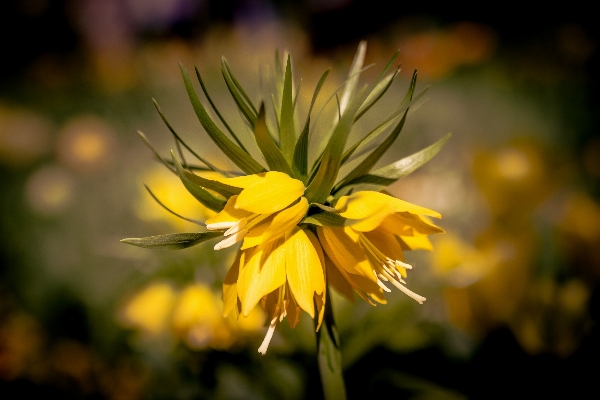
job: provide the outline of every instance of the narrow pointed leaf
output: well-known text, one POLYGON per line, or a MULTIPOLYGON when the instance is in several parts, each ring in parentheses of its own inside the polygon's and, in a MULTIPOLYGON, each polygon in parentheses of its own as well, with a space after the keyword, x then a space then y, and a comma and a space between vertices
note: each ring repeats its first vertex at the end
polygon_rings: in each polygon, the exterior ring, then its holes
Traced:
POLYGON ((429 88, 425 89, 412 99, 412 96, 416 82, 416 75, 413 75, 413 79, 410 87, 404 99, 393 113, 367 134, 359 140, 347 150, 345 152, 342 159, 342 164, 348 162, 358 147, 363 146, 360 154, 364 154, 365 147, 363 147, 375 139, 390 125, 391 121, 406 111, 421 99, 429 88))
POLYGON ((201 226, 205 226, 205 224, 199 221, 182 216, 169 208, 163 203, 158 199, 158 198, 151 190, 147 185, 144 185, 145 188, 150 195, 160 206, 173 215, 179 218, 184 220, 201 226))
POLYGON ((290 166, 286 161, 282 153, 273 140, 267 129, 264 104, 261 104, 259 114, 254 129, 256 141, 271 171, 278 171, 283 172, 291 176, 293 175, 290 166))
POLYGON ((384 142, 383 142, 372 152, 358 165, 333 189, 334 193, 338 188, 343 187, 346 183, 350 182, 359 177, 367 174, 385 153, 397 138, 402 129, 406 119, 407 110, 400 121, 384 142))
POLYGON ((144 248, 166 249, 173 250, 182 249, 194 246, 206 241, 223 235, 223 232, 201 232, 199 233, 179 233, 160 235, 141 238, 126 238, 121 240, 121 242, 144 248))
POLYGON ((279 144, 282 153, 287 161, 291 164, 293 157, 296 140, 294 118, 293 95, 293 87, 291 61, 290 57, 288 56, 285 74, 281 107, 279 138, 279 144))
POLYGON ((365 102, 359 110, 357 115, 356 120, 360 119, 364 114, 378 102, 391 86, 393 82, 399 71, 399 69, 393 73, 388 76, 384 79, 379 82, 370 93, 365 102))
POLYGON ((253 128, 257 118, 257 112, 248 97, 239 84, 231 72, 229 66, 224 58, 222 58, 222 73, 229 91, 242 115, 245 119, 251 128, 253 128))
POLYGON ((365 100, 364 104, 360 108, 356 118, 357 120, 369 110, 383 95, 388 90, 400 69, 399 66, 394 73, 387 76, 386 75, 399 54, 399 50, 397 50, 380 73, 378 77, 373 84, 373 88, 365 100))
MULTIPOLYGON (((227 199, 216 195, 208 191, 190 179, 189 174, 185 174, 186 171, 184 170, 179 161, 172 152, 174 166, 175 164, 180 179, 189 193, 205 206, 210 209, 217 212, 221 211, 225 206, 227 199)), ((198 177, 192 174, 194 176, 198 177)))
POLYGON ((334 197, 339 197, 351 190, 372 190, 379 191, 416 170, 427 162, 437 154, 452 135, 449 133, 435 143, 409 156, 376 170, 371 173, 358 177, 339 189, 334 197))
POLYGON ((330 70, 328 68, 322 75, 317 84, 308 110, 307 117, 304 127, 296 143, 294 153, 293 168, 296 173, 304 182, 306 181, 308 164, 308 150, 310 127, 310 116, 315 102, 324 82, 328 75, 330 70))
POLYGON ((364 99, 364 88, 360 93, 353 98, 346 110, 340 119, 331 136, 320 163, 317 171, 315 177, 309 185, 305 194, 310 203, 323 203, 327 198, 336 180, 341 163, 342 155, 347 139, 353 124, 355 115, 360 105, 364 99))
POLYGON ((266 171, 265 169, 247 153, 228 138, 224 134, 211 119, 196 93, 190 78, 182 63, 180 67, 188 95, 193 107, 200 122, 209 136, 227 157, 242 170, 248 174, 254 174, 266 171))
POLYGON ((142 131, 138 130, 137 132, 140 137, 142 140, 146 145, 153 153, 157 159, 167 167, 171 172, 176 173, 176 172, 173 166, 171 165, 161 157, 159 153, 156 151, 142 131))
POLYGON ((357 51, 354 58, 348 75, 349 79, 345 87, 341 97, 340 104, 340 110, 342 114, 348 105, 354 93, 355 93, 358 82, 360 69, 362 69, 366 52, 366 47, 367 43, 363 39, 359 44, 357 51))
POLYGON ((195 67, 195 71, 202 90, 211 107, 221 122, 225 127, 232 137, 240 147, 247 153, 249 152, 247 150, 237 136, 223 117, 209 95, 207 90, 202 79, 199 71, 197 67, 195 67))
POLYGON ((163 121, 171 133, 175 138, 177 142, 182 144, 190 153, 209 168, 212 170, 220 172, 221 171, 211 163, 206 160, 200 156, 189 147, 180 137, 175 131, 170 124, 164 115, 155 99, 152 99, 156 109, 160 116, 163 121))

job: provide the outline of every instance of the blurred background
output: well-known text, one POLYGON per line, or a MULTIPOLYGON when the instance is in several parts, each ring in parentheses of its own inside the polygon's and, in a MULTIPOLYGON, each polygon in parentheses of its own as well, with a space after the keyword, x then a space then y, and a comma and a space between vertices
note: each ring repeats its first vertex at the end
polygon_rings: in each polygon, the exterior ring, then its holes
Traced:
POLYGON ((381 0, 230 0, 7 0, 0 7, 0 304, 0 399, 55 395, 65 399, 285 399, 322 398, 312 323, 305 314, 296 330, 282 323, 264 357, 255 351, 263 339, 265 318, 259 309, 242 321, 221 318, 221 282, 234 256, 232 251, 213 252, 211 243, 180 251, 145 250, 120 243, 119 239, 198 230, 196 226, 172 216, 153 201, 144 188, 146 183, 163 203, 186 217, 203 220, 209 215, 159 163, 135 132, 140 129, 164 156, 173 148, 173 140, 151 101, 154 97, 175 129, 199 152, 222 164, 194 115, 179 72, 179 61, 190 71, 197 65, 215 102, 239 120, 220 73, 220 56, 225 56, 239 80, 257 102, 261 65, 273 65, 275 50, 291 52, 295 76, 303 78, 298 103, 304 112, 322 71, 333 68, 322 92, 325 98, 344 80, 359 40, 368 40, 365 64, 376 63, 363 76, 372 81, 398 48, 402 72, 378 108, 361 125, 366 130, 402 99, 414 69, 418 70, 417 92, 429 87, 424 103, 412 108, 402 134, 382 163, 406 156, 453 132, 451 140, 433 160, 389 189, 396 197, 441 211, 446 234, 433 237, 435 251, 406 254, 413 266, 408 286, 428 299, 420 306, 399 292, 389 293, 387 306, 373 307, 357 299, 353 305, 334 293, 333 303, 340 334, 345 375, 350 398, 381 395, 410 399, 456 399, 566 395, 573 399, 598 396, 594 363, 600 355, 598 320, 600 316, 600 174, 598 26, 590 11, 574 5, 517 12, 509 3, 491 11, 410 4, 391 5, 381 0))

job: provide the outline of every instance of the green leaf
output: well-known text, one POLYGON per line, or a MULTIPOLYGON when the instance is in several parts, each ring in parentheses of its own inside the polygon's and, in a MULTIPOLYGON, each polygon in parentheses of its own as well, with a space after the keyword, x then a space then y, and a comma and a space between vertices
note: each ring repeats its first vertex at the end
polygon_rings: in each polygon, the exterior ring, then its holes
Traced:
POLYGON ((384 142, 383 142, 346 176, 339 184, 334 187, 333 192, 335 193, 337 190, 355 179, 368 173, 371 169, 390 147, 397 138, 402 129, 406 119, 407 110, 400 121, 384 142))
POLYGON ((290 56, 288 56, 287 60, 281 105, 280 125, 279 136, 279 145, 282 153, 287 161, 291 164, 293 159, 296 138, 294 118, 293 93, 292 69, 290 56))
POLYGON ((420 93, 413 99, 412 98, 416 84, 416 70, 415 70, 408 90, 404 98, 396 110, 367 134, 360 139, 345 152, 342 159, 342 164, 346 163, 355 152, 359 146, 363 146, 369 143, 379 136, 383 132, 385 128, 390 125, 391 121, 407 110, 413 105, 420 100, 427 90, 427 88, 420 93))
POLYGON ((364 88, 360 93, 353 98, 335 128, 326 147, 317 171, 314 178, 305 192, 305 196, 310 203, 324 203, 328 196, 336 180, 341 164, 342 154, 349 134, 355 119, 356 113, 365 96, 364 97, 364 88))
POLYGON ((190 178, 194 177, 201 179, 203 179, 190 173, 186 173, 178 159, 175 156, 172 152, 173 161, 178 173, 180 179, 189 193, 205 206, 214 211, 218 212, 222 210, 226 203, 226 199, 220 196, 217 196, 206 190, 192 179, 190 178))
POLYGON ((126 238, 121 240, 121 242, 144 248, 166 249, 173 250, 182 249, 194 246, 203 242, 223 235, 223 232, 201 232, 199 233, 180 233, 168 234, 139 238, 126 238))
POLYGON ((268 165, 270 170, 283 172, 291 176, 292 176, 292 171, 289 165, 286 161, 282 153, 273 140, 267 129, 265 111, 263 102, 261 104, 259 114, 254 129, 256 141, 268 165))
POLYGON ((352 63, 348 76, 348 80, 343 92, 340 101, 340 112, 343 113, 348 105, 356 90, 361 70, 362 69, 366 52, 366 48, 367 42, 363 40, 359 44, 358 48, 352 63))
POLYGON ((378 77, 374 82, 374 88, 369 94, 365 100, 365 102, 358 111, 357 120, 369 110, 383 95, 388 90, 399 71, 401 67, 398 67, 394 73, 385 78, 384 78, 391 67, 395 61, 400 52, 401 51, 397 50, 380 73, 378 77))
POLYGON ((379 191, 416 170, 427 162, 437 154, 452 135, 449 133, 435 143, 422 150, 370 173, 359 177, 349 182, 334 195, 338 198, 351 190, 372 190, 379 191))
POLYGON ((142 140, 146 145, 152 151, 156 158, 168 168, 171 172, 176 173, 174 168, 165 161, 149 142, 149 141, 142 131, 138 130, 137 132, 140 137, 142 140))
POLYGON ((257 118, 257 112, 249 98, 233 74, 224 56, 222 59, 222 73, 228 88, 236 104, 251 128, 253 128, 257 118))
POLYGON ((211 163, 201 157, 188 146, 180 137, 175 131, 170 124, 162 112, 156 100, 152 99, 153 102, 161 118, 171 133, 179 143, 180 143, 193 155, 200 161, 206 165, 209 168, 214 171, 221 172, 220 170, 211 163))
MULTIPOLYGON (((334 194, 341 187, 359 177, 368 173, 395 141, 400 133, 404 125, 408 111, 408 107, 402 118, 387 138, 373 151, 358 165, 333 189, 334 194)), ((406 100, 410 101, 416 84, 416 70, 415 70, 407 96, 406 100)))
POLYGON ((294 152, 293 167, 295 173, 306 183, 308 163, 308 150, 310 127, 310 116, 315 102, 324 82, 330 71, 328 68, 322 75, 317 84, 309 107, 305 124, 301 134, 296 143, 294 152))
POLYGON ((193 107, 200 122, 211 139, 231 161, 247 174, 257 174, 265 171, 264 167, 255 160, 241 148, 234 143, 220 130, 207 113, 196 93, 190 78, 182 63, 180 67, 188 95, 193 107))
POLYGON ((209 95, 207 90, 202 79, 199 71, 197 67, 195 67, 195 71, 202 90, 210 105, 213 110, 232 137, 241 148, 247 153, 249 152, 247 150, 237 136, 230 127, 217 108, 209 95))
POLYGON ((187 221, 201 226, 205 226, 205 224, 199 221, 181 216, 181 215, 175 212, 169 208, 157 198, 157 197, 151 190, 148 186, 144 184, 144 186, 147 191, 150 195, 160 206, 173 215, 179 218, 187 221))

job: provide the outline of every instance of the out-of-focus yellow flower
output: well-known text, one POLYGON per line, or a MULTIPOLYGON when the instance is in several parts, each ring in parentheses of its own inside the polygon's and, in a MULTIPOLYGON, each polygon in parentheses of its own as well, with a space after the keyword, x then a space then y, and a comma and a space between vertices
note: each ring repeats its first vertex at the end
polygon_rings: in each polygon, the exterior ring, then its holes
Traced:
POLYGON ((64 212, 71 203, 75 194, 75 183, 71 173, 64 168, 54 165, 50 165, 40 168, 33 172, 26 182, 25 195, 28 204, 35 213, 44 216, 53 216, 64 212))
POLYGON ((255 307, 247 317, 241 316, 237 325, 230 319, 225 319, 222 315, 222 302, 218 296, 205 285, 197 283, 184 288, 181 292, 174 310, 172 320, 173 328, 177 335, 192 349, 201 349, 209 347, 216 349, 225 349, 229 348, 246 335, 258 332, 263 326, 265 319, 264 313, 259 309, 255 307))
POLYGON ((555 190, 558 183, 542 150, 540 144, 528 139, 523 139, 490 152, 480 152, 475 155, 473 170, 475 179, 490 206, 490 210, 494 216, 500 216, 512 214, 514 219, 516 214, 523 215, 528 214, 555 190))
POLYGON ((115 159, 115 153, 117 149, 117 141, 113 130, 106 121, 98 117, 86 115, 84 116, 79 116, 68 121, 59 134, 57 145, 57 155, 60 162, 64 165, 71 168, 76 172, 85 173, 99 172, 110 166, 115 159))
POLYGON ((126 326, 137 329, 151 337, 159 336, 169 331, 170 327, 170 318, 176 299, 176 292, 173 286, 166 282, 156 282, 150 284, 132 296, 121 309, 118 316, 121 323, 126 326))

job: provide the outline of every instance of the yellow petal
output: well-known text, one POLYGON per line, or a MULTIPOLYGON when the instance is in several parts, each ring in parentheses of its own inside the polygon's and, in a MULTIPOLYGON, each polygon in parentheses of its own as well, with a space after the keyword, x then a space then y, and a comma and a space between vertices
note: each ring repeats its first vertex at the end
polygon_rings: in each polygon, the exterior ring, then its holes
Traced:
POLYGON ((377 229, 370 232, 365 232, 364 234, 367 239, 380 251, 387 257, 394 260, 404 261, 404 257, 401 246, 394 235, 380 229, 377 229))
POLYGON ((251 229, 245 237, 242 249, 247 249, 265 243, 278 237, 286 233, 299 223, 304 217, 309 207, 308 202, 303 196, 299 202, 292 206, 273 215, 251 229))
POLYGON ((325 262, 326 268, 326 272, 327 282, 338 292, 345 297, 351 302, 354 302, 354 289, 348 281, 342 274, 329 258, 328 256, 325 262))
POLYGON ((236 256, 236 257, 234 262, 229 270, 226 275, 223 282, 223 317, 227 317, 230 313, 230 312, 236 308, 238 303, 237 288, 237 283, 239 272, 239 266, 241 253, 236 256))
POLYGON ((221 176, 211 177, 210 179, 232 186, 244 189, 249 186, 264 179, 269 172, 265 172, 265 173, 249 175, 242 176, 230 178, 226 178, 221 176))
POLYGON ((380 226, 383 229, 398 236, 411 236, 419 234, 428 235, 440 233, 444 233, 443 229, 430 222, 427 218, 405 212, 391 214, 383 220, 380 226))
POLYGON ((283 240, 275 240, 255 248, 242 251, 245 257, 240 259, 240 270, 237 284, 238 296, 241 302, 243 315, 247 316, 256 305, 261 298, 284 284, 286 280, 285 265, 285 258, 282 244, 283 240))
POLYGON ((254 176, 264 176, 249 185, 239 194, 235 204, 236 208, 259 214, 267 214, 276 212, 285 208, 304 194, 305 187, 301 181, 290 177, 284 173, 274 171, 254 176))
POLYGON ((388 216, 400 212, 406 212, 414 214, 420 214, 434 217, 441 218, 440 214, 432 210, 422 207, 413 204, 379 192, 369 191, 361 191, 348 196, 341 197, 336 204, 335 208, 343 217, 359 221, 351 226, 356 230, 365 232, 375 229, 388 216))
POLYGON ((224 209, 214 216, 206 221, 206 225, 210 230, 212 224, 212 229, 225 229, 221 227, 223 226, 225 227, 230 226, 226 223, 235 223, 244 217, 248 217, 252 215, 250 212, 235 208, 235 204, 238 197, 239 196, 235 195, 230 197, 225 206, 224 209))
POLYGON ((286 291, 286 300, 285 305, 286 317, 288 321, 290 328, 295 328, 298 324, 300 320, 301 314, 301 309, 298 305, 294 296, 291 292, 288 287, 286 291))
POLYGON ((285 252, 287 281, 296 301, 301 308, 314 318, 314 305, 313 298, 315 293, 322 294, 325 286, 323 270, 319 256, 307 234, 303 229, 296 227, 290 233, 286 234, 285 241, 285 252))
POLYGON ((357 274, 376 282, 372 267, 363 248, 359 243, 359 235, 349 227, 339 228, 317 227, 317 231, 319 238, 324 250, 336 266, 343 269, 349 273, 357 274))
POLYGON ((415 235, 413 236, 403 236, 399 238, 400 244, 404 249, 411 250, 415 250, 419 249, 432 251, 430 250, 434 250, 432 244, 428 237, 424 235, 415 235))

